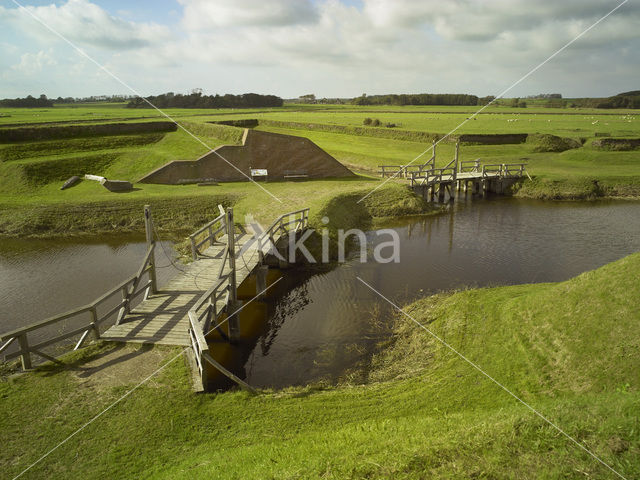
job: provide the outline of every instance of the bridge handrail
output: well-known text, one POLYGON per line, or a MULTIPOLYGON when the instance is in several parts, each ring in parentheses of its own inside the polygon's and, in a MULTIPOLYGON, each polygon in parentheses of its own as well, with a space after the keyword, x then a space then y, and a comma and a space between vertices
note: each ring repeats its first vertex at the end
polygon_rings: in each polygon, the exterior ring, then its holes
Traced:
POLYGON ((475 160, 461 161, 459 163, 459 173, 478 173, 480 166, 480 160, 479 158, 475 160))
POLYGON ((209 241, 212 246, 215 243, 219 234, 226 231, 226 214, 219 204, 219 207, 223 213, 211 221, 201 227, 189 236, 191 247, 192 256, 193 260, 196 260, 200 254, 200 247, 209 241), (207 230, 207 234, 202 240, 197 240, 198 236, 202 235, 207 230), (214 229, 215 223, 220 223, 220 226, 214 229))
POLYGON ((152 287, 151 277, 141 285, 140 282, 143 276, 152 270, 151 260, 155 247, 155 242, 148 249, 143 262, 136 274, 130 277, 92 302, 72 310, 14 330, 0 334, 0 342, 4 342, 0 348, 0 353, 7 349, 14 341, 18 341, 20 347, 18 351, 7 354, 4 358, 5 361, 21 357, 22 368, 26 370, 32 368, 31 354, 33 353, 48 360, 56 361, 55 357, 49 355, 41 351, 40 349, 81 334, 73 350, 79 349, 92 331, 96 339, 100 338, 99 325, 117 312, 119 312, 116 322, 120 320, 124 313, 129 311, 131 302, 143 292, 147 295, 152 287), (87 312, 91 312, 91 321, 87 324, 40 342, 34 345, 29 345, 28 333, 69 319, 87 312), (105 312, 98 314, 98 306, 118 293, 122 293, 122 300, 105 312))
POLYGON ((379 165, 378 168, 379 168, 378 172, 381 176, 383 178, 388 175, 389 176, 398 176, 402 178, 408 178, 408 174, 416 171, 420 173, 430 167, 432 168, 435 167, 435 156, 432 156, 428 161, 423 164, 415 165, 410 164, 406 165, 379 165), (391 169, 391 172, 387 172, 386 169, 391 169))
POLYGON ((424 172, 426 174, 421 176, 420 175, 411 177, 411 187, 415 186, 416 182, 420 186, 433 182, 443 181, 447 177, 446 181, 454 180, 456 175, 455 168, 451 167, 445 167, 441 168, 434 168, 424 172))
POLYGON ((524 176, 522 175, 527 174, 525 166, 528 164, 524 163, 512 163, 510 164, 486 164, 482 166, 482 176, 486 177, 488 173, 497 173, 500 177, 517 176, 524 176), (517 173, 513 173, 514 169, 517 173))
POLYGON ((309 221, 309 208, 299 210, 286 213, 280 216, 265 230, 257 237, 259 255, 263 255, 263 242, 268 238, 271 242, 275 241, 274 235, 278 230, 282 230, 283 233, 287 233, 292 230, 296 231, 303 230, 308 227, 309 221), (295 223, 295 229, 286 228, 295 223), (293 220, 291 220, 291 216, 295 216, 293 220), (296 218, 299 214, 301 218, 296 218), (287 221, 284 221, 286 217, 287 221))
POLYGON ((506 176, 523 176, 526 172, 526 163, 514 163, 512 164, 504 164, 504 175, 506 176), (514 171, 517 172, 516 175, 514 175, 510 172, 514 171))
MULTIPOLYGON (((206 363, 211 364, 218 370, 243 388, 250 391, 255 392, 252 387, 214 360, 210 354, 208 345, 206 341, 206 335, 215 329, 222 337, 227 337, 219 327, 218 315, 228 308, 231 285, 228 275, 221 275, 230 256, 227 250, 223 259, 218 279, 214 283, 196 302, 188 312, 189 322, 188 334, 191 340, 191 345, 203 386, 207 384, 206 363), (225 297, 224 306, 218 311, 217 303, 225 297)), ((309 207, 280 215, 264 232, 256 238, 261 261, 263 256, 262 243, 266 237, 273 241, 277 230, 285 232, 302 230, 308 227, 309 221, 309 207), (296 225, 292 229, 291 225, 296 225)))
POLYGON ((238 384, 242 388, 252 393, 256 393, 255 389, 228 370, 219 363, 211 356, 208 344, 205 337, 204 333, 199 330, 198 322, 192 317, 191 312, 189 312, 189 319, 190 323, 189 332, 191 347, 193 351, 201 382, 204 388, 206 388, 207 380, 207 374, 206 363, 209 363, 226 376, 238 384))

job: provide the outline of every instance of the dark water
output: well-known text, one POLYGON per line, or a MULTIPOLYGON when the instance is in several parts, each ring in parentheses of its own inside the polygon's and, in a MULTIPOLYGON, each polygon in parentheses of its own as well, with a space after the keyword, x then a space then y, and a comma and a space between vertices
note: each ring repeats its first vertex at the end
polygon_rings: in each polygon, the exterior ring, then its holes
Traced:
MULTIPOLYGON (((360 277, 390 299, 401 304, 434 292, 460 287, 562 281, 640 250, 640 203, 612 202, 588 203, 551 203, 502 198, 456 203, 449 213, 433 217, 403 219, 384 227, 396 229, 400 237, 400 263, 382 265, 371 262, 361 264, 356 257, 329 271, 317 272, 297 270, 284 271, 281 278, 264 301, 255 303, 245 313, 252 318, 254 334, 241 348, 223 347, 227 365, 253 385, 279 387, 320 380, 335 381, 348 369, 368 358, 389 321, 391 310, 380 298, 355 278, 360 277)), ((136 272, 147 248, 139 237, 96 241, 0 240, 0 332, 40 320, 90 302, 136 272)), ((171 247, 163 241, 164 248, 157 248, 158 275, 161 285, 178 272, 170 265, 171 247)), ((368 232, 372 245, 389 239, 368 232)))
MULTIPOLYGON (((4 332, 48 318, 87 304, 136 273, 144 258, 147 248, 142 237, 112 237, 107 240, 63 240, 24 240, 0 239, 0 332, 4 332)), ((158 269, 158 281, 161 286, 176 272, 166 254, 173 256, 173 251, 169 242, 163 242, 156 250, 157 265, 166 267, 158 269)))
MULTIPOLYGON (((300 272, 285 273, 285 280, 276 284, 277 297, 269 301, 268 330, 264 330, 242 371, 251 385, 281 387, 321 379, 335 381, 345 369, 368 357, 381 334, 380 322, 384 324, 390 314, 388 305, 355 278, 360 277, 390 299, 401 304, 430 293, 466 286, 480 286, 562 281, 640 250, 640 203, 548 203, 502 198, 493 200, 475 200, 471 203, 457 203, 449 213, 437 217, 399 220, 391 226, 399 233, 401 241, 400 263, 381 265, 373 263, 361 264, 356 258, 331 271, 304 279, 300 272)), ((369 234, 374 244, 376 236, 369 234)))

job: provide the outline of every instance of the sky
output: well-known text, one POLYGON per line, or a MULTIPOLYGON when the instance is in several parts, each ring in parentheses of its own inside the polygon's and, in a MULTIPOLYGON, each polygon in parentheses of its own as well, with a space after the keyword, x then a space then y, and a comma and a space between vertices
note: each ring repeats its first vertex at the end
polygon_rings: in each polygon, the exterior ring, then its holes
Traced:
MULTIPOLYGON (((393 93, 464 93, 496 96, 619 4, 622 0, 189 0, 16 0, 50 27, 92 57, 132 89, 118 82, 18 7, 13 0, 0 0, 0 99, 43 94, 53 97, 130 94, 154 95, 169 91, 185 93, 200 87, 205 94, 253 92, 291 98, 310 93, 327 98, 393 93)), ((640 88, 640 0, 631 0, 506 94, 509 98, 543 93, 560 93, 567 97, 604 97, 640 88)))

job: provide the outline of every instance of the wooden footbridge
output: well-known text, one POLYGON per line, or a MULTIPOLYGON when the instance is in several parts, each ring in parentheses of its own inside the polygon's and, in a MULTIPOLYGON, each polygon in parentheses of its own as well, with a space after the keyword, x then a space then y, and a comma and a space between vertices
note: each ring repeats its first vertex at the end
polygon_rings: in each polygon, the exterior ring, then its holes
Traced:
POLYGON ((230 343, 239 337, 241 327, 236 314, 242 305, 237 296, 238 287, 252 274, 256 273, 256 295, 263 293, 266 288, 267 257, 273 253, 282 237, 301 234, 308 226, 308 208, 279 216, 266 230, 259 232, 248 225, 236 232, 232 208, 225 210, 219 205, 220 215, 189 236, 194 262, 178 267, 182 271, 162 289, 158 289, 156 275, 154 227, 150 209, 147 205, 144 210, 148 250, 137 273, 90 304, 60 315, 0 335, 0 354, 16 343, 19 349, 5 355, 5 360, 20 358, 23 369, 32 369, 32 354, 56 362, 55 355, 42 350, 55 344, 74 339, 75 349, 80 348, 91 335, 96 339, 118 342, 187 346, 200 383, 207 388, 207 362, 243 387, 252 388, 212 358, 206 337, 208 333, 215 331, 230 343), (38 333, 38 341, 34 342, 28 337, 38 333), (113 323, 104 332, 101 326, 113 323))
POLYGON ((485 195, 490 192, 500 194, 505 192, 506 188, 525 176, 531 178, 526 170, 526 163, 496 164, 482 164, 480 159, 469 161, 459 161, 459 141, 456 145, 454 157, 448 164, 441 168, 436 168, 436 144, 434 141, 432 149, 432 156, 426 163, 418 165, 379 165, 379 174, 383 177, 389 177, 407 181, 413 189, 429 200, 434 201, 437 196, 439 202, 443 203, 447 196, 451 201, 455 200, 456 192, 460 192, 485 195))

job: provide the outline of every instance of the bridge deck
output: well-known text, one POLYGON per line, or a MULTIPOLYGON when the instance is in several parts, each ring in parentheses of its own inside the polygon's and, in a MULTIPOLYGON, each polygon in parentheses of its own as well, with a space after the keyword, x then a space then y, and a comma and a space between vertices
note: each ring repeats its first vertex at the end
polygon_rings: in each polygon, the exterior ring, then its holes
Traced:
MULTIPOLYGON (((219 240, 225 243, 212 246, 202 253, 204 257, 189 264, 180 266, 182 272, 177 275, 163 288, 133 308, 129 314, 125 316, 120 324, 112 326, 101 335, 102 340, 125 342, 187 346, 191 344, 188 332, 189 324, 188 311, 194 304, 217 279, 224 257, 226 247, 226 235, 219 240)), ((236 277, 238 286, 250 275, 259 262, 257 245, 252 245, 236 261, 236 277)), ((253 236, 249 233, 244 233, 236 236, 236 253, 253 236)))

